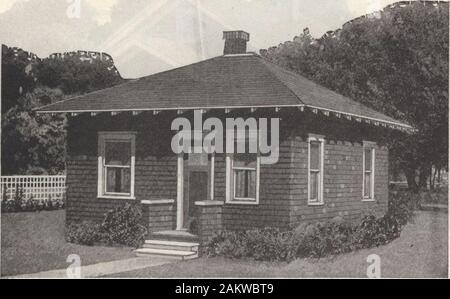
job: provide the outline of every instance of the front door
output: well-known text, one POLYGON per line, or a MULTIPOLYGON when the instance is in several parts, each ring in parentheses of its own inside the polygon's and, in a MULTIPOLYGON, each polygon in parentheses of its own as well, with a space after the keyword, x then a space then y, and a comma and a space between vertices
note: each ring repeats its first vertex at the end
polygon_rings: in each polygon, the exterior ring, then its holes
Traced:
POLYGON ((210 188, 210 168, 207 154, 197 154, 189 154, 187 160, 185 160, 184 175, 184 189, 183 212, 183 227, 189 230, 189 225, 191 221, 195 216, 195 202, 200 201, 207 200, 210 188))

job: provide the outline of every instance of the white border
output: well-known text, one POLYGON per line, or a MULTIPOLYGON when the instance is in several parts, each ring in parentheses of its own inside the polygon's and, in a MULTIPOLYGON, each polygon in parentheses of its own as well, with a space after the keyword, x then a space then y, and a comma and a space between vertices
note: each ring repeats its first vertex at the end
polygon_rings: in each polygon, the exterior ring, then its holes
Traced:
POLYGON ((375 201, 375 145, 370 142, 364 142, 363 145, 363 162, 362 193, 362 201, 368 202, 372 202, 375 201), (372 158, 371 161, 372 166, 371 179, 371 184, 369 198, 364 197, 365 189, 365 151, 370 148, 372 158))
POLYGON ((307 172, 308 170, 307 177, 307 201, 309 206, 315 206, 324 204, 323 192, 324 188, 323 189, 324 167, 324 154, 325 140, 323 136, 319 136, 311 134, 308 137, 308 151, 307 172), (310 195, 311 192, 310 187, 310 152, 311 154, 310 147, 311 141, 318 142, 320 143, 320 168, 318 197, 318 201, 310 201, 310 195))
POLYGON ((136 132, 112 131, 110 132, 98 132, 98 166, 97 173, 98 171, 97 192, 97 198, 108 199, 135 199, 135 142, 136 132), (109 139, 122 140, 127 141, 131 141, 131 150, 130 181, 130 194, 124 195, 114 194, 110 194, 103 191, 104 181, 105 175, 103 169, 105 154, 105 141, 109 139))
POLYGON ((260 177, 260 156, 261 155, 257 154, 256 165, 256 187, 255 198, 239 198, 235 197, 235 190, 234 185, 236 184, 231 185, 232 180, 235 181, 235 178, 233 172, 233 164, 234 162, 233 155, 230 154, 226 156, 226 204, 237 204, 258 205, 259 201, 260 177))

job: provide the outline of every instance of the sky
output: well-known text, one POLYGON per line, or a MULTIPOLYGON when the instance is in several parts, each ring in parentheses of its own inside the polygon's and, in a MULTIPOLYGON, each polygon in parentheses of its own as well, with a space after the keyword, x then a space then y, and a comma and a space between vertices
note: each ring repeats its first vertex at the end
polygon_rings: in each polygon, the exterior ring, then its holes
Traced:
POLYGON ((204 0, 0 0, 0 42, 9 46, 16 46, 32 52, 43 58, 52 53, 79 50, 103 51, 111 54, 120 73, 126 78, 136 78, 223 54, 222 30, 244 30, 250 33, 249 50, 256 51, 290 40, 308 27, 313 36, 319 37, 327 31, 339 28, 347 21, 357 17, 380 9, 396 1, 392 0, 204 0))

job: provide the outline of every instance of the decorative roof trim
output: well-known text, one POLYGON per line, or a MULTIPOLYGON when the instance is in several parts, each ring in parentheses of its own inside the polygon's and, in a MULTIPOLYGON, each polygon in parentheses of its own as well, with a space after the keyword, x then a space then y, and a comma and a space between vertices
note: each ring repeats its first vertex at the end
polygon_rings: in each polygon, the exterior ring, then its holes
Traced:
POLYGON ((409 129, 413 129, 413 127, 409 125, 397 122, 395 122, 364 116, 359 114, 355 114, 331 109, 325 108, 309 105, 304 105, 304 106, 312 109, 316 109, 321 111, 337 113, 343 115, 353 117, 359 119, 360 122, 362 120, 361 119, 388 124, 398 126, 409 129))
POLYGON ((112 115, 116 115, 121 112, 132 112, 134 116, 144 111, 153 111, 155 115, 162 111, 172 111, 183 112, 190 110, 214 110, 224 109, 228 112, 234 109, 249 109, 253 110, 260 108, 275 108, 277 112, 282 108, 291 108, 297 107, 302 113, 305 107, 316 113, 320 110, 324 115, 328 116, 332 113, 339 118, 343 115, 349 120, 353 119, 359 122, 363 120, 367 123, 377 126, 383 125, 394 129, 409 130, 407 131, 414 130, 412 126, 405 124, 379 119, 345 112, 331 109, 308 105, 300 104, 296 105, 264 105, 242 106, 229 106, 197 107, 158 108, 124 109, 87 110, 79 110, 57 111, 37 111, 37 113, 48 113, 52 114, 65 113, 69 113, 73 116, 77 116, 82 113, 90 113, 91 116, 95 116, 101 113, 111 113, 112 115))
POLYGON ((86 113, 91 112, 95 113, 110 112, 122 112, 141 111, 139 112, 148 111, 165 111, 188 110, 197 110, 204 109, 202 110, 215 109, 245 109, 258 108, 295 107, 301 107, 306 105, 301 104, 295 105, 282 105, 276 104, 278 105, 264 105, 236 106, 238 105, 232 106, 212 106, 190 107, 176 107, 154 108, 137 108, 115 109, 98 109, 76 110, 66 110, 62 111, 54 110, 38 110, 44 107, 40 107, 34 110, 38 113, 86 113))

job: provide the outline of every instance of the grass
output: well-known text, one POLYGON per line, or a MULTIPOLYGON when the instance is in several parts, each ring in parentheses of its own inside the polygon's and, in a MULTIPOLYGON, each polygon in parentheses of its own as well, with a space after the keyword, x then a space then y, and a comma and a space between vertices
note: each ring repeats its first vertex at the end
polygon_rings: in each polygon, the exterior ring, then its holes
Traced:
POLYGON ((421 211, 416 214, 413 222, 407 225, 402 233, 401 237, 384 246, 372 249, 362 250, 325 259, 301 259, 288 263, 268 263, 245 260, 234 260, 222 258, 203 258, 181 262, 113 275, 113 277, 248 277, 288 277, 292 278, 315 277, 365 277, 368 265, 367 258, 369 254, 378 254, 381 259, 381 277, 448 277, 448 214, 441 212, 431 212, 421 211))
POLYGON ((62 209, 57 211, 50 211, 23 213, 13 213, 1 214, 1 276, 5 276, 21 274, 25 274, 57 269, 65 269, 69 264, 65 261, 70 254, 78 254, 81 258, 81 264, 85 265, 127 258, 131 257, 135 257, 131 248, 91 247, 67 243, 64 238, 65 222, 65 213, 62 209))
MULTIPOLYGON (((317 260, 311 259, 302 259, 289 263, 267 263, 248 260, 233 260, 222 258, 202 258, 113 275, 113 277, 295 277, 365 277, 368 264, 366 260, 369 254, 378 254, 381 259, 381 277, 448 277, 448 214, 441 212, 418 211, 413 223, 407 225, 400 237, 387 245, 369 250, 363 250, 330 258, 317 260)), ((1 214, 2 229, 1 250, 1 276, 31 273, 49 270, 67 268, 66 259, 69 254, 79 254, 83 265, 134 257, 131 248, 89 247, 66 243, 64 239, 64 211, 1 214)))
POLYGON ((436 188, 435 190, 427 191, 423 191, 419 192, 419 194, 420 202, 424 204, 441 204, 448 205, 448 199, 449 201, 448 194, 448 187, 444 187, 442 188, 436 188))

